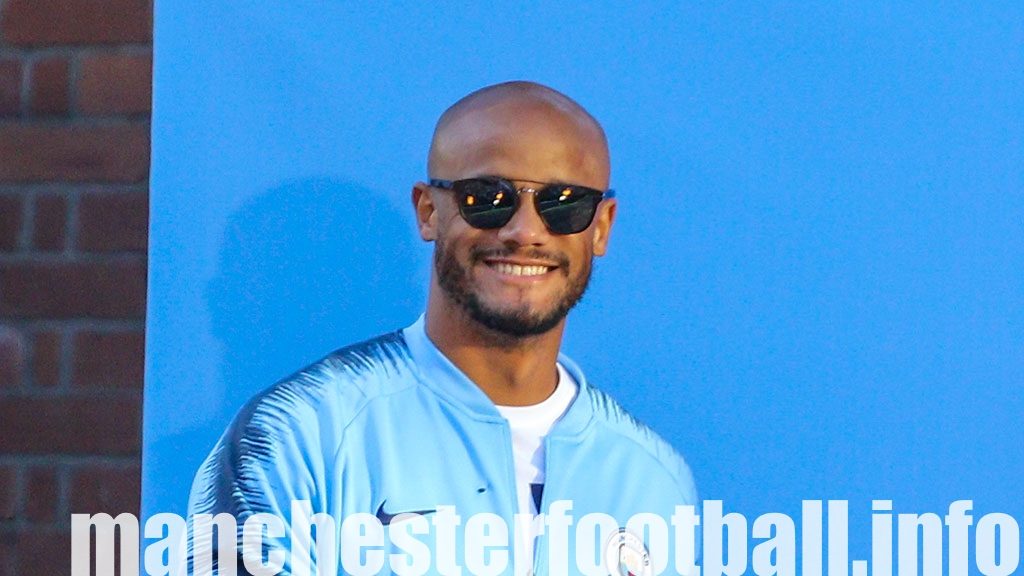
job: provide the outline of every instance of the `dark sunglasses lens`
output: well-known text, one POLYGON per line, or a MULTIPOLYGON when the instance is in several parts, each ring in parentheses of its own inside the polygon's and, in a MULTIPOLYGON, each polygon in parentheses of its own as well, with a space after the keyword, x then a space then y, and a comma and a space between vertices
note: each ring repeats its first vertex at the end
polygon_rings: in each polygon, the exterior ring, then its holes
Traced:
POLYGON ((594 190, 577 186, 548 186, 538 192, 536 199, 538 212, 549 229, 553 232, 559 234, 573 234, 581 232, 587 228, 593 220, 600 197, 594 190))
POLYGON ((503 227, 512 217, 516 208, 516 191, 511 186, 500 181, 485 179, 470 179, 455 182, 453 188, 458 194, 460 212, 467 223, 474 227, 482 229, 491 229, 503 227))

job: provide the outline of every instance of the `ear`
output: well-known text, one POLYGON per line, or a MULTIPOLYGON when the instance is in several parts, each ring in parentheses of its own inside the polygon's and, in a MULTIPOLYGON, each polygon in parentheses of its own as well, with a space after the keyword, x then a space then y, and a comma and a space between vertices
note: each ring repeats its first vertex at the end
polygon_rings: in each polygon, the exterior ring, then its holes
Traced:
POLYGON ((415 211, 417 224, 421 238, 425 241, 432 241, 436 240, 437 213, 430 187, 426 184, 422 182, 417 182, 413 187, 411 194, 412 203, 415 211))
POLYGON ((599 204, 597 214, 595 215, 594 230, 592 241, 593 255, 602 256, 607 252, 607 248, 612 226, 615 220, 617 205, 617 200, 613 198, 604 201, 599 204))

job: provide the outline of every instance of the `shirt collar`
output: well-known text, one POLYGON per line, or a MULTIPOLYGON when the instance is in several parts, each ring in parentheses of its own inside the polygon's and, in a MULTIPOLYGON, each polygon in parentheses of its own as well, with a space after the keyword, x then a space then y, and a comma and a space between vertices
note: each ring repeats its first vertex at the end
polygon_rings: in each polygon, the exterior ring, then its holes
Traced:
MULTIPOLYGON (((486 394, 442 353, 425 333, 425 316, 421 315, 413 324, 403 330, 403 335, 419 371, 421 382, 435 393, 475 419, 498 423, 506 423, 494 404, 486 394)), ((586 378, 577 364, 566 355, 559 353, 558 361, 573 378, 578 386, 576 397, 563 416, 550 432, 552 436, 571 438, 581 435, 592 421, 593 407, 586 378)))

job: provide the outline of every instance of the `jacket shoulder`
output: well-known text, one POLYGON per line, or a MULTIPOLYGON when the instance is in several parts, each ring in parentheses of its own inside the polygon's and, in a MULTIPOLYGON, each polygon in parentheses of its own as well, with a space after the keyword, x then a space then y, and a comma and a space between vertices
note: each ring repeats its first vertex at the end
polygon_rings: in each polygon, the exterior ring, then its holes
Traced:
POLYGON ((190 511, 226 510, 237 512, 270 511, 276 508, 270 497, 273 487, 283 488, 292 499, 312 498, 322 483, 331 477, 332 456, 341 444, 346 428, 372 399, 411 387, 416 380, 410 356, 401 332, 392 332, 336 351, 276 383, 250 399, 236 415, 196 475, 190 500, 190 511))
POLYGON ((691 504, 697 504, 697 492, 692 472, 684 457, 675 448, 652 429, 632 415, 607 393, 589 385, 586 390, 593 407, 595 418, 599 426, 603 427, 606 431, 634 444, 642 449, 644 453, 659 464, 678 487, 685 501, 691 504))
POLYGON ((358 411, 359 407, 368 400, 408 387, 413 383, 411 357, 401 332, 396 331, 341 348, 276 383, 251 399, 238 415, 240 420, 256 420, 262 415, 271 416, 276 413, 285 413, 293 410, 318 413, 325 410, 340 412, 358 411))

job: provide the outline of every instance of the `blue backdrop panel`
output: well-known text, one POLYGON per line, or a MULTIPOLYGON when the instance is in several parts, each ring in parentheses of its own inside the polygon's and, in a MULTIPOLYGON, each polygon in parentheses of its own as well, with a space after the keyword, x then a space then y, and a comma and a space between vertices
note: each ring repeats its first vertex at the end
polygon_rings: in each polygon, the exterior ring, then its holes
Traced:
POLYGON ((852 558, 867 557, 870 499, 894 499, 896 512, 943 512, 952 499, 974 499, 978 512, 1003 511, 1024 521, 1019 485, 1024 468, 1024 92, 1024 10, 1016 3, 859 2, 848 6, 758 3, 725 7, 621 2, 465 3, 157 2, 143 512, 183 512, 191 476, 237 409, 251 395, 336 347, 410 323, 423 307, 431 251, 415 234, 409 196, 412 182, 425 177, 425 156, 433 123, 444 108, 476 87, 513 78, 544 82, 576 98, 603 122, 610 138, 620 207, 610 255, 598 262, 592 288, 571 319, 565 350, 586 368, 590 377, 676 445, 690 460, 703 495, 750 516, 775 510, 798 516, 802 499, 850 499, 852 558))

